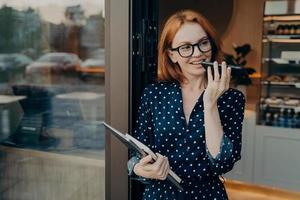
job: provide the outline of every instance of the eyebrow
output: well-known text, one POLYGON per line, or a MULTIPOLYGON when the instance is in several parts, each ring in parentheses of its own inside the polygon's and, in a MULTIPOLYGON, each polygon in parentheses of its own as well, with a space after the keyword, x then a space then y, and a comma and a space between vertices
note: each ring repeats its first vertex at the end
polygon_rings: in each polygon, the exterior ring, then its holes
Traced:
MULTIPOLYGON (((187 44, 192 44, 192 43, 188 41, 185 41, 181 42, 177 45, 179 46, 187 44)), ((208 36, 206 36, 202 37, 201 39, 199 39, 197 43, 198 43, 206 39, 209 39, 208 36)))

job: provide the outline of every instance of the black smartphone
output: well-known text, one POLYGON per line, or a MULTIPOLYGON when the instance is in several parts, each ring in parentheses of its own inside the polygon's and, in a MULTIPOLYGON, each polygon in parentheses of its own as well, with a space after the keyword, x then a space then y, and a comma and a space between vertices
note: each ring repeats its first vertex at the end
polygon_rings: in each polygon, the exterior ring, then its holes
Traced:
MULTIPOLYGON (((231 68, 231 75, 238 74, 240 74, 246 70, 241 66, 229 65, 226 66, 231 68)), ((214 66, 213 62, 207 62, 203 61, 200 63, 205 69, 206 71, 209 65, 210 66, 212 71, 212 75, 214 75, 214 69, 213 65, 214 66)), ((221 75, 222 66, 223 65, 219 64, 218 65, 219 74, 221 75)))
MULTIPOLYGON (((210 66, 212 67, 212 70, 214 65, 213 62, 207 62, 203 61, 200 63, 207 71, 207 67, 210 66)), ((244 68, 240 66, 231 65, 227 65, 227 67, 230 67, 233 71, 233 69, 236 70, 240 70, 244 68)), ((222 68, 222 65, 220 64, 217 65, 219 66, 217 67, 222 68)))

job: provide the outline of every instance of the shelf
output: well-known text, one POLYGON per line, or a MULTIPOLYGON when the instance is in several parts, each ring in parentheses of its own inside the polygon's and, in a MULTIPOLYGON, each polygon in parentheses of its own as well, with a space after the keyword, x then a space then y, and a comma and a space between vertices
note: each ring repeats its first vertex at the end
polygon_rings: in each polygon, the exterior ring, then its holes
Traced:
POLYGON ((300 21, 300 15, 268 15, 270 16, 265 16, 264 19, 265 22, 276 21, 300 21))
POLYGON ((282 86, 291 86, 296 88, 300 88, 300 82, 295 82, 297 83, 293 82, 284 82, 268 81, 261 81, 261 84, 265 85, 269 85, 282 86))
POLYGON ((281 105, 269 104, 265 103, 262 105, 266 105, 270 107, 271 108, 281 108, 290 109, 294 109, 300 111, 300 106, 295 106, 280 104, 281 105))
MULTIPOLYGON (((289 63, 289 61, 284 59, 278 58, 270 58, 272 59, 268 58, 263 58, 263 63, 266 62, 272 62, 272 64, 280 65, 284 65, 299 66, 300 68, 300 63, 289 63)), ((298 59, 297 61, 299 62, 298 59)))
POLYGON ((300 34, 294 35, 282 35, 270 34, 266 34, 268 35, 264 35, 264 39, 290 39, 294 40, 296 39, 300 39, 300 34))
POLYGON ((265 117, 262 111, 266 105, 271 111, 277 112, 281 109, 292 109, 296 111, 300 111, 300 98, 299 94, 300 82, 299 78, 300 74, 300 59, 298 50, 300 46, 300 33, 297 31, 292 31, 293 34, 283 34, 286 33, 290 33, 290 31, 279 32, 275 31, 278 26, 287 24, 292 25, 296 25, 300 24, 300 13, 288 14, 289 13, 277 14, 272 14, 268 10, 264 10, 270 13, 269 15, 264 14, 263 21, 262 50, 262 64, 261 69, 262 77, 259 81, 261 92, 260 96, 262 101, 259 104, 259 117, 258 122, 262 122, 265 117), (278 76, 278 78, 274 77, 274 79, 270 76, 278 76), (275 80, 273 81, 267 81, 269 80, 275 80))
POLYGON ((263 120, 266 119, 266 113, 263 111, 269 111, 272 113, 280 113, 280 109, 300 111, 300 98, 299 94, 300 82, 300 51, 298 51, 300 47, 300 32, 293 26, 298 26, 300 23, 300 13, 298 12, 291 13, 295 5, 288 5, 290 9, 286 9, 290 12, 283 12, 283 9, 279 9, 279 5, 273 4, 268 0, 265 4, 265 13, 263 17, 262 51, 261 68, 262 77, 258 82, 260 89, 260 97, 258 123, 263 123, 263 120), (292 25, 287 31, 283 25, 292 25), (278 12, 271 9, 276 8, 278 12), (293 33, 291 34, 284 34, 286 33, 293 33))
POLYGON ((276 43, 300 43, 300 39, 292 39, 276 38, 264 38, 262 41, 265 43, 271 42, 276 43))
POLYGON ((273 62, 275 64, 289 64, 288 61, 280 58, 263 58, 263 63, 268 62, 273 62))

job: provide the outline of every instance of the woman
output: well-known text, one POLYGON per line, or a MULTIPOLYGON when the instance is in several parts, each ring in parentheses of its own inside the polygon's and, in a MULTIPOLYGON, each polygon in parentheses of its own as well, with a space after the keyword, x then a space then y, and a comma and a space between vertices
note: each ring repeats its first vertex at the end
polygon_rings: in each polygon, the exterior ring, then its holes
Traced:
POLYGON ((158 160, 153 163, 151 157, 147 156, 140 159, 134 156, 128 161, 129 174, 134 174, 142 178, 147 182, 142 199, 215 199, 219 200, 228 199, 225 189, 219 176, 231 170, 235 162, 240 160, 242 123, 244 112, 245 98, 241 92, 229 87, 231 69, 227 67, 225 62, 222 62, 221 73, 218 69, 218 63, 222 58, 219 43, 216 38, 215 31, 204 17, 194 11, 186 10, 174 14, 167 21, 163 29, 159 43, 158 62, 159 71, 158 76, 159 82, 146 87, 141 98, 134 136, 142 142, 148 145, 153 151, 157 152, 158 160), (165 180, 170 168, 183 180, 182 185, 185 191, 179 192, 165 180), (207 70, 201 65, 200 61, 214 61, 213 71, 209 66, 207 70))

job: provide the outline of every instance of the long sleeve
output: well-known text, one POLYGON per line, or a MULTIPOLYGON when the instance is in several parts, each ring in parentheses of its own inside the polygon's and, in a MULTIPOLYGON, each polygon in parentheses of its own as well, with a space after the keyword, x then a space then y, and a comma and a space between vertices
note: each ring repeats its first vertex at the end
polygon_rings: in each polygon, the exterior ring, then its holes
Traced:
POLYGON ((149 99, 151 94, 152 94, 151 90, 149 88, 145 88, 145 89, 141 97, 137 113, 137 118, 135 123, 134 132, 134 137, 135 137, 140 141, 149 147, 152 148, 153 143, 151 140, 151 136, 153 136, 153 132, 152 117, 150 107, 149 103, 150 104, 151 103, 149 99))
POLYGON ((242 134, 241 136, 242 130, 242 126, 244 117, 245 97, 241 92, 237 90, 233 92, 233 95, 229 97, 231 103, 226 105, 225 107, 229 108, 226 114, 221 118, 224 133, 222 138, 220 150, 217 156, 214 159, 209 152, 206 146, 206 153, 208 158, 210 162, 211 169, 215 175, 220 175, 224 174, 232 169, 234 165, 234 163, 240 160, 241 156, 242 134))
MULTIPOLYGON (((154 147, 151 145, 152 141, 150 139, 153 134, 152 133, 152 118, 150 109, 149 104, 149 96, 151 93, 148 88, 146 88, 143 93, 140 100, 139 107, 138 105, 137 118, 135 123, 134 132, 134 137, 146 145, 150 148, 154 147)), ((135 152, 132 152, 129 160, 127 164, 128 168, 128 175, 132 177, 132 178, 140 181, 145 184, 149 183, 150 180, 137 176, 133 171, 134 166, 139 162, 140 158, 135 152)))

